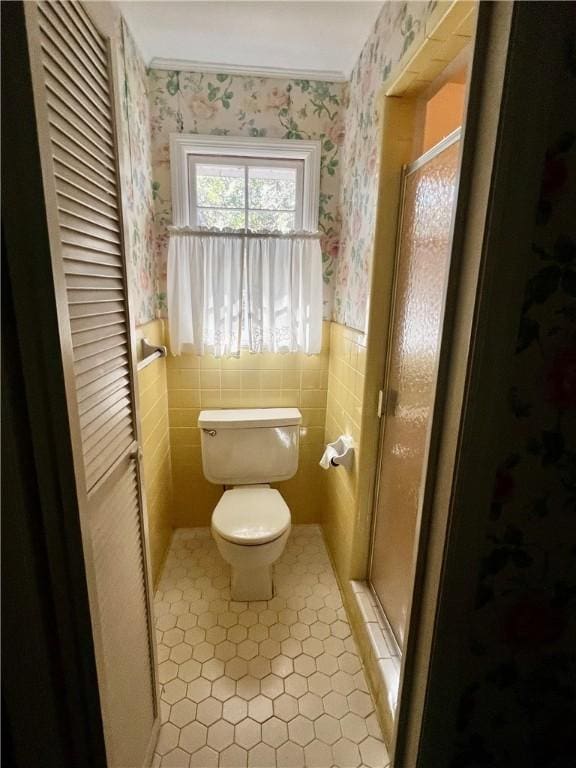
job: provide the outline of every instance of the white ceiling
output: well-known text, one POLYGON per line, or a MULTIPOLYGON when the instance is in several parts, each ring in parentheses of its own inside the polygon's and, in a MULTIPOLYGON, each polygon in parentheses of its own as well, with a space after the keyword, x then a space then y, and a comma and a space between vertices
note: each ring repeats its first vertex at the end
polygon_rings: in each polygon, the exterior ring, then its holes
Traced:
POLYGON ((126 18, 147 65, 177 68, 201 69, 204 64, 210 70, 219 69, 258 74, 297 75, 330 79, 347 79, 382 7, 383 2, 305 2, 288 0, 252 2, 215 0, 211 2, 197 2, 193 0, 124 0, 118 4, 126 18))

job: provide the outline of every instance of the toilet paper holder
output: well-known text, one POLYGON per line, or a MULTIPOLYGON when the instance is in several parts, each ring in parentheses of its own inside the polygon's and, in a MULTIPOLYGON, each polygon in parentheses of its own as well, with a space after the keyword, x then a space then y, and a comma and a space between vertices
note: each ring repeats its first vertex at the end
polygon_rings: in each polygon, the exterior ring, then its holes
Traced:
POLYGON ((353 463, 354 453, 354 445, 353 438, 348 435, 341 435, 336 441, 327 444, 326 448, 320 462, 321 466, 326 469, 332 467, 343 466, 347 468, 351 467, 353 463))

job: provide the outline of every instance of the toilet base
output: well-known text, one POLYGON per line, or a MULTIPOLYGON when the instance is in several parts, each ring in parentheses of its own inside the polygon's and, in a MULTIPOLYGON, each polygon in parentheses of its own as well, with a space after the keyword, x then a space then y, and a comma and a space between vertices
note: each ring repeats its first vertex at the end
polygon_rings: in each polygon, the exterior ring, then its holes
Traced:
POLYGON ((272 565, 266 565, 255 568, 249 569, 238 569, 232 566, 231 573, 231 599, 234 601, 246 602, 271 600, 273 595, 272 565))
POLYGON ((235 601, 244 602, 269 600, 273 598, 273 584, 272 573, 273 565, 281 556, 291 531, 288 527, 278 538, 260 545, 244 545, 226 540, 212 528, 212 532, 221 556, 231 566, 231 599, 235 601))

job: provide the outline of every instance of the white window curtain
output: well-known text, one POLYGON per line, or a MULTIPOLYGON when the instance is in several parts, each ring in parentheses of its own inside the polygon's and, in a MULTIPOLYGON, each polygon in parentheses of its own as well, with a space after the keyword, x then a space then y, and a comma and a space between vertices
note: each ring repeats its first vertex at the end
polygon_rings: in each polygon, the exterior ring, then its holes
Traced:
POLYGON ((240 355, 244 256, 244 238, 233 234, 226 235, 192 234, 183 233, 170 236, 167 272, 169 334, 172 354, 192 351, 199 355, 210 353, 217 357, 240 355))
POLYGON ((291 352, 302 351, 308 354, 320 353, 322 330, 322 260, 319 242, 316 237, 295 235, 287 237, 257 237, 248 239, 246 253, 247 332, 250 352, 291 352))
POLYGON ((174 228, 171 232, 168 257, 168 311, 171 352, 176 355, 190 350, 200 355, 210 353, 217 357, 240 355, 240 346, 245 346, 252 352, 302 352, 312 354, 320 353, 322 332, 322 259, 318 237, 310 234, 277 235, 216 233, 174 228))

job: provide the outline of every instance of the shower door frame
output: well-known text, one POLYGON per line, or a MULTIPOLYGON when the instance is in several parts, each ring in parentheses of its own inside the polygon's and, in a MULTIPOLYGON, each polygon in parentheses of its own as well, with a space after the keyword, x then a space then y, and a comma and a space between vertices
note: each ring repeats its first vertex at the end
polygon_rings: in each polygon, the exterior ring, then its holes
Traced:
MULTIPOLYGON (((397 306, 397 286, 401 252, 401 234, 404 221, 404 206, 406 195, 406 182, 409 176, 457 142, 462 140, 464 130, 461 125, 417 158, 402 167, 396 234, 396 240, 392 287, 392 297, 387 331, 385 368, 382 385, 381 419, 378 440, 378 453, 376 465, 376 480, 373 499, 373 512, 370 527, 370 546, 367 570, 367 580, 371 593, 376 601, 385 625, 388 631, 387 638, 394 641, 396 655, 399 659, 403 658, 404 652, 393 630, 381 600, 372 582, 372 572, 374 556, 378 504, 380 493, 384 442, 386 434, 386 417, 389 393, 389 380, 392 343, 397 306)), ((455 215, 457 207, 462 151, 460 146, 456 185, 452 206, 446 274, 438 340, 439 352, 435 367, 434 382, 434 389, 429 427, 427 431, 413 547, 412 568, 410 578, 412 585, 407 611, 405 638, 408 634, 419 549, 426 544, 422 538, 422 513, 424 505, 424 496, 429 468, 430 448, 433 432, 439 426, 435 407, 439 376, 439 363, 445 315, 447 289, 450 278, 455 215)))

